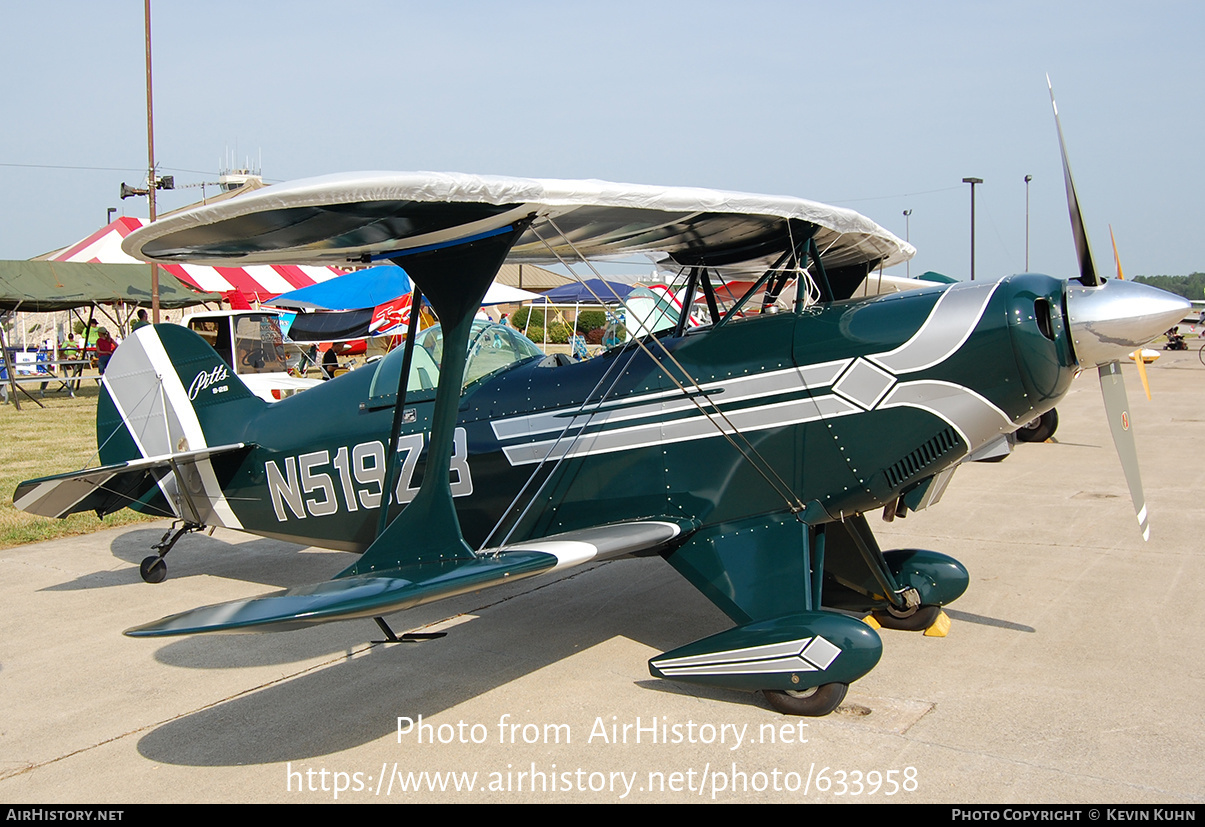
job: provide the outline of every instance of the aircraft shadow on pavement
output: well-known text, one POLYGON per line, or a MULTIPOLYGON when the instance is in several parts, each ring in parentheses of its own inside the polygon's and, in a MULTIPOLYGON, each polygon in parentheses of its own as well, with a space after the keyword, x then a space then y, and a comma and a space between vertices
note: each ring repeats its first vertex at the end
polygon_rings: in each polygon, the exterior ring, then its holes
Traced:
MULTIPOLYGON (((586 650, 618 638, 635 642, 619 655, 635 686, 647 691, 707 698, 710 702, 765 706, 760 697, 749 693, 649 679, 643 659, 728 627, 732 623, 665 564, 654 558, 603 563, 550 583, 533 581, 463 596, 388 617, 396 633, 456 618, 445 639, 362 648, 381 635, 371 620, 349 621, 290 633, 186 637, 167 643, 156 652, 157 661, 180 668, 230 669, 296 661, 304 671, 261 689, 236 684, 230 699, 162 724, 139 740, 139 753, 150 760, 185 766, 226 766, 283 762, 323 756, 374 741, 395 732, 397 716, 435 715, 572 657, 597 658, 586 650), (307 667, 303 662, 316 657, 326 662, 307 667)), ((962 611, 950 611, 953 619, 1025 633, 1036 631, 1030 626, 962 611)), ((583 671, 580 691, 595 694, 598 684, 583 671)))
MULTIPOLYGON (((346 658, 167 722, 140 739, 138 751, 151 761, 190 766, 223 766, 282 762, 330 754, 379 739, 395 732, 397 716, 432 716, 573 656, 598 657, 585 651, 612 639, 625 638, 647 647, 625 646, 624 663, 637 686, 649 681, 643 659, 728 627, 731 623, 664 563, 654 559, 608 562, 584 573, 498 599, 496 590, 430 606, 446 618, 466 609, 463 600, 474 599, 482 615, 452 628, 447 638, 416 644, 377 645, 361 656, 346 658)), ((379 636, 369 620, 262 637, 317 651, 339 651, 379 636)), ((167 663, 224 664, 247 640, 223 636, 191 638, 167 645, 157 657, 167 663)), ((708 699, 741 704, 759 703, 744 692, 708 691, 708 699)), ((584 672, 580 678, 583 693, 597 693, 597 681, 584 672)), ((402 621, 421 609, 391 619, 399 632, 413 621, 402 621)), ((672 692, 699 694, 696 687, 674 686, 672 692)))
POLYGON ((1033 633, 1037 631, 1034 627, 1001 619, 981 615, 963 611, 954 610, 947 608, 945 612, 952 620, 976 624, 1020 632, 1033 633))
MULTIPOLYGON (((201 533, 182 537, 167 558, 172 580, 203 574, 261 584, 267 588, 283 588, 328 580, 355 559, 352 555, 337 551, 310 549, 285 541, 263 538, 233 544, 201 533)), ((130 564, 128 568, 93 572, 47 588, 44 591, 71 591, 142 583, 138 567, 142 559, 153 553, 152 547, 163 535, 162 528, 146 528, 118 534, 109 545, 113 557, 130 564)), ((149 589, 159 585, 140 584, 149 589)))

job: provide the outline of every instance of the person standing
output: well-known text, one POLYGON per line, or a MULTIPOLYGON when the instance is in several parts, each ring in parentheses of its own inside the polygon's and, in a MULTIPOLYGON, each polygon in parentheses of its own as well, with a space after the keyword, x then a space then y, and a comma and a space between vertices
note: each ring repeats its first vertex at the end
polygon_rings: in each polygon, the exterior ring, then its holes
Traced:
MULTIPOLYGON (((52 361, 53 351, 52 343, 50 339, 44 339, 40 345, 36 356, 37 372, 41 374, 48 374, 52 376, 56 374, 55 366, 52 361)), ((40 393, 44 398, 48 382, 42 382, 40 386, 40 393)))
POLYGON ((69 389, 78 391, 80 383, 78 379, 82 375, 83 365, 83 355, 81 354, 73 333, 68 333, 67 340, 60 346, 60 355, 63 360, 75 363, 64 367, 64 376, 69 375, 76 378, 75 382, 69 384, 69 389))
POLYGON ((147 311, 143 308, 140 308, 137 312, 137 319, 130 327, 131 332, 135 331, 142 327, 150 325, 147 315, 147 311))
POLYGON ((104 374, 110 359, 117 346, 116 342, 111 338, 106 328, 99 328, 99 334, 96 343, 99 373, 104 374))
POLYGON ((332 343, 328 349, 324 352, 321 362, 322 379, 327 380, 334 378, 339 366, 337 355, 335 351, 335 343, 332 343))

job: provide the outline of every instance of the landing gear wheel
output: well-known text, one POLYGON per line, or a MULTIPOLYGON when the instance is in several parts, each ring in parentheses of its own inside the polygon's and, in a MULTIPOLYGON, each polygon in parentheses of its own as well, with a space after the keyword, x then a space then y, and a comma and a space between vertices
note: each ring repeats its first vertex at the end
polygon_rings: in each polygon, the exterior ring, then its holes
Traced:
POLYGON ((1044 442, 1053 436, 1057 428, 1058 418, 1056 410, 1052 409, 1017 430, 1016 436, 1019 441, 1033 443, 1044 442))
POLYGON ((166 564, 162 557, 157 555, 153 555, 145 558, 140 565, 140 573, 143 580, 148 583, 159 583, 165 580, 167 576, 167 569, 166 564))
POLYGON ((925 631, 936 621, 942 610, 940 606, 919 606, 907 611, 902 611, 889 606, 886 610, 873 612, 874 617, 883 628, 906 631, 925 631))
POLYGON ((157 554, 145 558, 140 565, 140 574, 146 583, 159 583, 166 579, 167 575, 166 563, 163 558, 169 553, 179 539, 183 536, 190 533, 203 530, 205 525, 178 520, 174 521, 159 541, 152 548, 157 554), (183 523, 182 527, 176 528, 183 523))
POLYGON ((827 715, 836 709, 845 697, 848 687, 846 683, 831 683, 801 691, 762 690, 764 695, 771 706, 781 714, 811 717, 819 717, 827 715))

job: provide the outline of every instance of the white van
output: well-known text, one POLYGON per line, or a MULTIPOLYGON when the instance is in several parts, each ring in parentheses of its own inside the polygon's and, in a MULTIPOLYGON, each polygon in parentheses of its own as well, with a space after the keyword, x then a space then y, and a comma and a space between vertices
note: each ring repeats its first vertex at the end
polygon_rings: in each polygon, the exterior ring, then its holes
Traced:
POLYGON ((300 351, 296 346, 286 343, 281 331, 279 313, 271 310, 233 310, 200 312, 185 317, 181 322, 208 342, 254 394, 270 402, 275 401, 320 383, 320 379, 290 375, 289 369, 297 364, 300 351))

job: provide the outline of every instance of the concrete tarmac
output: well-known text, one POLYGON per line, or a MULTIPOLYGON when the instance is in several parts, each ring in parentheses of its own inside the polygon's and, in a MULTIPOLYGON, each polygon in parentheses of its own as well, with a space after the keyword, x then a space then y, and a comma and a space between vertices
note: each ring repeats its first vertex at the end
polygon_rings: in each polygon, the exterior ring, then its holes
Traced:
POLYGON ((462 597, 390 617, 395 630, 448 631, 444 639, 412 644, 372 645, 380 632, 367 620, 287 633, 137 640, 120 635, 128 627, 188 608, 327 579, 351 561, 350 556, 222 531, 183 539, 168 558, 170 577, 159 586, 142 583, 136 567, 167 524, 135 527, 0 551, 0 800, 13 803, 258 802, 712 802, 1205 803, 1205 599, 1205 557, 1197 546, 1205 512, 1205 369, 1194 351, 1164 354, 1149 370, 1155 401, 1146 401, 1132 365, 1125 370, 1152 524, 1151 542, 1143 543, 1107 428, 1096 375, 1081 375, 1061 407, 1055 442, 1020 446, 1007 461, 960 467, 940 505, 890 524, 871 520, 882 547, 926 547, 956 556, 971 570, 971 587, 948 611, 953 626, 945 639, 884 630, 884 659, 827 719, 797 719, 774 714, 759 694, 707 689, 652 679, 645 663, 652 656, 727 628, 732 624, 660 559, 620 560, 462 597))

